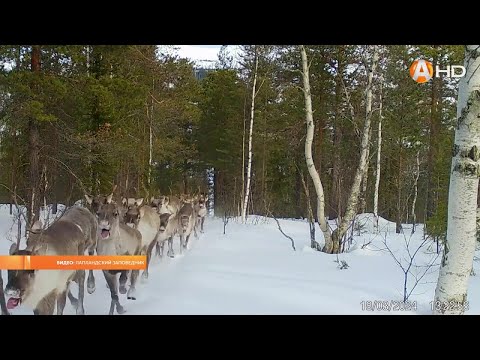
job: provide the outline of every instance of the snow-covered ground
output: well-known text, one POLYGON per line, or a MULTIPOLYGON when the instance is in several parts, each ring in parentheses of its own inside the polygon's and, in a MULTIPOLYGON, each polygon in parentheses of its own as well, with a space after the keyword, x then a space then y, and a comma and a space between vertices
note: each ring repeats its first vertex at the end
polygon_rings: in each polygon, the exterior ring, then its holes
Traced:
MULTIPOLYGON (((354 232, 353 241, 348 253, 329 255, 312 250, 309 246, 309 228, 307 222, 298 220, 279 219, 283 231, 294 239, 297 251, 293 251, 290 241, 280 233, 275 220, 257 216, 249 217, 247 225, 230 218, 223 235, 223 221, 219 218, 206 218, 205 231, 197 240, 192 236, 189 250, 180 256, 178 237, 174 243, 177 257, 160 259, 156 257, 152 260, 148 282, 137 285, 137 301, 127 300, 125 295, 120 295, 120 300, 129 314, 430 314, 441 256, 437 256, 435 244, 428 240, 420 247, 423 241, 422 225, 418 226, 414 235, 410 237, 411 225, 404 225, 405 234, 395 234, 395 224, 381 218, 379 234, 374 231, 372 214, 361 214, 357 222, 363 228, 354 232), (412 309, 399 311, 396 307, 403 298, 404 286, 404 274, 399 265, 385 248, 385 238, 388 246, 398 261, 404 268, 408 267, 410 255, 416 253, 408 277, 407 292, 411 292, 409 299, 412 309), (367 310, 368 300, 376 310, 367 310), (343 261, 347 264, 348 268, 340 269, 343 261)), ((97 288, 95 294, 85 294, 85 310, 87 315, 109 313, 110 295, 101 272, 95 271, 97 288)), ((7 254, 12 240, 16 235, 16 228, 6 206, 0 206, 0 253, 7 254)), ((465 314, 480 314, 480 276, 471 276, 468 296, 470 309, 465 314)), ((31 309, 22 306, 12 311, 12 315, 33 314, 31 309)), ((68 301, 64 314, 74 314, 74 310, 68 301)), ((480 274, 479 263, 474 261, 474 270, 480 274)), ((6 270, 1 273, 6 283, 6 270)), ((77 288, 73 284, 72 289, 75 295, 77 288)), ((322 235, 317 229, 317 237, 322 235)))

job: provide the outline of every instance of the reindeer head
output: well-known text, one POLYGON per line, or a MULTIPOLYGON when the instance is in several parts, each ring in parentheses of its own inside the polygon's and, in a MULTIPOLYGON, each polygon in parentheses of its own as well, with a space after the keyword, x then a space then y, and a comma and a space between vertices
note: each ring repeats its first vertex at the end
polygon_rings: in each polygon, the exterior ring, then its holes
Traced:
MULTIPOLYGON (((5 290, 5 294, 8 298, 7 303, 7 309, 13 309, 20 305, 30 294, 32 292, 35 279, 36 270, 8 270, 8 281, 5 290)), ((31 249, 19 250, 14 242, 10 248, 9 255, 36 255, 36 252, 31 249)))
POLYGON ((97 213, 98 210, 101 205, 106 203, 107 199, 109 196, 111 197, 110 202, 113 197, 113 195, 118 185, 114 185, 112 189, 111 194, 107 196, 105 195, 99 195, 93 196, 86 194, 84 195, 88 205, 90 206, 91 210, 94 214, 97 213))
POLYGON ((188 203, 193 204, 195 200, 195 196, 194 196, 187 194, 184 194, 180 195, 180 200, 182 204, 188 203))
POLYGON ((33 246, 34 243, 38 242, 42 235, 43 223, 39 220, 37 220, 28 231, 29 234, 26 242, 27 246, 28 247, 33 246))
POLYGON ((154 200, 156 202, 157 206, 157 211, 160 215, 162 213, 169 212, 168 209, 169 203, 170 205, 170 200, 169 196, 160 196, 159 198, 154 200))
POLYGON ((131 206, 135 204, 136 200, 135 198, 124 198, 126 197, 122 198, 122 205, 124 209, 128 209, 131 206))
POLYGON ((135 199, 134 203, 132 205, 128 205, 127 211, 126 212, 124 216, 124 223, 133 228, 137 228, 140 220, 144 214, 144 210, 142 206, 143 204, 143 198, 139 198, 141 199, 135 199))
POLYGON ((103 195, 92 196, 85 194, 85 198, 87 202, 87 203, 90 207, 91 211, 94 213, 96 213, 101 205, 104 203, 105 203, 107 197, 103 195))
POLYGON ((199 195, 198 195, 196 200, 200 209, 205 208, 206 208, 207 201, 207 197, 206 194, 202 193, 199 195))
POLYGON ((119 226, 119 222, 120 218, 118 205, 112 201, 113 193, 106 197, 104 203, 100 204, 96 214, 99 226, 98 225, 99 236, 101 239, 106 240, 110 238, 111 234, 117 230, 119 226))
POLYGON ((160 222, 159 231, 162 233, 166 230, 168 223, 171 217, 171 214, 169 213, 164 213, 160 215, 160 222))
POLYGON ((150 200, 150 206, 156 210, 158 210, 160 206, 159 204, 160 200, 161 199, 156 199, 153 195, 150 200))

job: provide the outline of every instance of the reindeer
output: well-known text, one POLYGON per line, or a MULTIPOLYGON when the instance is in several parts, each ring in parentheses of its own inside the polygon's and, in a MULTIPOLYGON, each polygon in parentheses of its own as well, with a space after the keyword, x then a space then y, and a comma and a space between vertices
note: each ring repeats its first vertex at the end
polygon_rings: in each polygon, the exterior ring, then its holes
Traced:
POLYGON ((201 227, 200 232, 203 233, 204 231, 204 224, 205 218, 207 214, 207 199, 208 199, 206 194, 203 193, 201 194, 195 198, 194 203, 194 209, 197 217, 196 222, 197 226, 200 222, 201 227))
MULTIPOLYGON (((57 302, 57 314, 62 315, 65 307, 67 294, 71 281, 77 281, 79 288, 79 295, 76 301, 76 314, 84 314, 84 292, 85 270, 8 270, 8 281, 5 292, 9 297, 6 308, 13 309, 22 303, 34 309, 34 314, 39 315, 45 314, 50 315, 54 312, 55 302, 57 302)), ((16 244, 12 244, 9 255, 84 255, 86 248, 91 247, 92 239, 96 239, 97 223, 92 214, 85 208, 74 206, 66 211, 60 218, 43 231, 41 222, 37 221, 32 227, 26 249, 19 250, 16 244)))
MULTIPOLYGON (((97 213, 99 227, 97 245, 97 255, 139 255, 142 244, 142 236, 139 231, 128 226, 124 223, 120 221, 120 214, 119 207, 116 203, 112 201, 113 193, 106 197, 104 203, 100 204, 97 213)), ((128 278, 128 271, 124 270, 103 270, 104 275, 111 293, 111 302, 109 315, 113 315, 115 308, 118 314, 124 314, 126 311, 119 301, 118 291, 122 294, 127 294, 127 299, 132 300, 136 300, 136 291, 135 287, 139 272, 139 270, 132 270, 130 276, 130 286, 127 292, 126 285, 128 278), (119 283, 117 282, 117 273, 120 273, 119 283)))
MULTIPOLYGON (((158 198, 152 197, 150 201, 152 208, 156 209, 159 215, 166 213, 170 214, 175 215, 177 214, 182 204, 181 200, 177 197, 172 195, 170 196, 161 196, 158 198)), ((158 241, 156 244, 156 255, 159 256, 162 252, 160 248, 160 244, 158 241)), ((173 258, 173 247, 171 253, 169 249, 169 256, 173 258)))
POLYGON ((0 304, 1 314, 4 315, 9 315, 9 313, 6 304, 4 291, 3 280, 1 272, 1 269, 0 272, 0 304))
POLYGON ((157 245, 160 247, 159 256, 163 257, 165 241, 169 240, 168 241, 168 249, 167 256, 174 258, 173 242, 173 238, 178 232, 178 226, 177 215, 172 214, 168 213, 164 213, 160 215, 160 223, 159 232, 157 236, 157 245))
POLYGON ((180 237, 180 253, 183 254, 183 249, 187 249, 188 242, 193 229, 194 234, 197 239, 198 236, 196 230, 196 221, 197 215, 196 215, 193 203, 194 199, 188 196, 184 196, 182 200, 182 205, 177 215, 178 228, 178 232, 180 237))
POLYGON ((122 198, 122 205, 120 213, 120 221, 124 222, 126 212, 127 212, 129 207, 134 205, 136 200, 135 198, 122 198))
MULTIPOLYGON (((147 266, 142 275, 142 279, 144 280, 148 279, 148 272, 151 255, 153 248, 157 242, 156 238, 159 231, 160 223, 160 219, 158 213, 150 206, 143 204, 144 199, 140 198, 135 200, 133 204, 128 206, 128 208, 124 216, 124 222, 129 226, 139 231, 142 236, 142 242, 140 254, 147 256, 147 266)), ((123 198, 122 203, 127 203, 127 199, 123 198)))
POLYGON ((152 207, 157 209, 158 214, 167 213, 173 214, 177 214, 181 206, 181 202, 179 198, 175 196, 171 195, 172 196, 161 196, 158 198, 151 197, 151 205, 152 207))

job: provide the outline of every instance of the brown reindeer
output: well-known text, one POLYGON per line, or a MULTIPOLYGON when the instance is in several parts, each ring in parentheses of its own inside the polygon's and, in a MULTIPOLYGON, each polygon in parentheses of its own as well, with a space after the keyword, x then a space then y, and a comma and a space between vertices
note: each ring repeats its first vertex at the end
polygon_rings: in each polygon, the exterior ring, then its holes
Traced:
MULTIPOLYGON (((142 279, 148 279, 148 271, 152 250, 156 243, 156 238, 158 234, 160 225, 160 219, 158 213, 150 206, 143 204, 143 198, 134 200, 133 204, 129 205, 124 216, 124 220, 125 224, 139 231, 142 236, 142 242, 140 254, 147 256, 147 266, 142 275, 142 279)), ((127 199, 124 198, 122 202, 127 204, 127 199)))
MULTIPOLYGON (((120 214, 119 207, 116 203, 112 201, 113 193, 111 193, 99 207, 97 213, 98 225, 97 255, 139 255, 142 244, 142 236, 139 231, 128 226, 124 223, 120 221, 120 214)), ((129 271, 123 270, 104 270, 103 272, 111 293, 111 302, 109 315, 113 315, 115 308, 120 315, 126 311, 119 301, 118 290, 122 294, 127 294, 127 299, 136 300, 135 287, 139 270, 132 270, 130 274, 130 286, 127 292, 126 285, 129 271), (117 282, 117 273, 120 273, 119 283, 117 282)))
POLYGON ((193 202, 193 198, 187 197, 182 200, 183 204, 180 209, 177 215, 178 229, 178 233, 180 237, 180 253, 183 254, 183 249, 187 249, 189 239, 193 230, 195 237, 198 237, 196 230, 196 214, 194 208, 193 202))
POLYGON ((200 231, 202 234, 204 231, 204 223, 207 213, 207 199, 208 199, 206 194, 203 193, 195 197, 194 204, 194 210, 196 214, 197 219, 196 220, 196 225, 197 227, 200 223, 201 228, 200 231))
POLYGON ((177 216, 169 213, 164 213, 160 215, 160 222, 159 233, 157 237, 157 243, 160 248, 159 255, 161 257, 163 257, 164 249, 165 242, 168 241, 168 249, 167 256, 174 258, 173 242, 173 238, 178 232, 178 225, 177 216))
MULTIPOLYGON (((8 270, 8 281, 5 292, 8 297, 7 308, 12 309, 22 304, 33 308, 35 314, 52 314, 56 300, 57 303, 57 314, 63 314, 67 295, 71 281, 77 281, 79 288, 79 295, 76 301, 76 314, 84 314, 84 292, 85 270, 8 270)), ((96 220, 88 210, 82 207, 74 206, 66 211, 61 218, 52 223, 47 229, 42 230, 41 222, 37 221, 32 227, 26 249, 18 250, 16 244, 11 244, 10 255, 84 255, 86 249, 91 246, 93 234, 96 239, 97 224, 96 220)))

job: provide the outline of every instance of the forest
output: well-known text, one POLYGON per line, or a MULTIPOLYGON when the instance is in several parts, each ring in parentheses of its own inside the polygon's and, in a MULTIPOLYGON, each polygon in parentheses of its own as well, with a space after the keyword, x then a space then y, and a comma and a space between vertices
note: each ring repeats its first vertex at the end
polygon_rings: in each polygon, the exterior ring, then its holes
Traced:
MULTIPOLYGON (((227 218, 254 214, 285 218, 318 220, 316 189, 304 156, 307 131, 305 112, 306 97, 303 60, 308 64, 312 115, 312 158, 322 184, 325 217, 340 223, 347 211, 360 163, 364 163, 356 204, 350 207, 354 213, 373 213, 397 224, 397 232, 402 232, 401 224, 424 223, 427 235, 441 242, 446 237, 448 191, 455 127, 458 78, 436 77, 422 85, 412 80, 408 71, 414 59, 427 58, 435 65, 464 64, 464 45, 305 45, 303 58, 298 45, 241 45, 241 57, 235 60, 224 46, 215 65, 200 79, 195 76, 195 63, 162 50, 169 46, 145 45, 63 45, 1 45, 0 50, 0 203, 27 206, 29 223, 37 220, 41 205, 54 204, 72 205, 86 194, 108 194, 116 184, 119 196, 148 198, 162 194, 208 193, 215 216, 227 218)), ((342 252, 341 242, 323 251, 342 252)), ((312 247, 316 241, 312 226, 312 247)))

